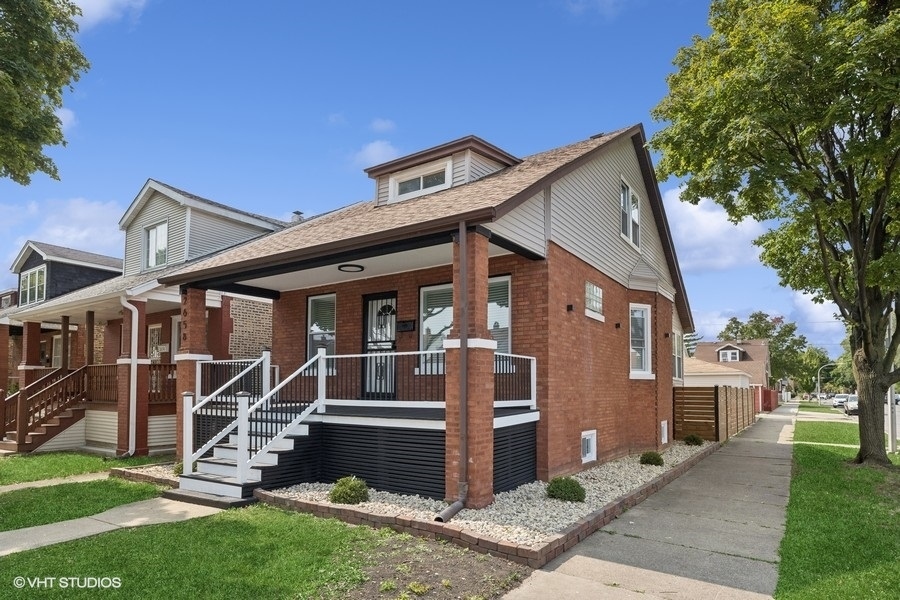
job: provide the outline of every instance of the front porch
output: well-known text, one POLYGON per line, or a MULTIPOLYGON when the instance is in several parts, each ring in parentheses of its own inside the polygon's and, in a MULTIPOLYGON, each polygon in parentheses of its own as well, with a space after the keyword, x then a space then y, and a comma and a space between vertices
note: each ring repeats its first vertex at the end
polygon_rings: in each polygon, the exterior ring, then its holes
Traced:
MULTIPOLYGON (((376 354, 328 355, 324 350, 281 381, 265 377, 276 373, 266 352, 258 361, 206 361, 197 364, 197 388, 184 399, 183 447, 193 449, 186 461, 180 489, 248 499, 255 488, 272 489, 305 482, 332 482, 346 475, 357 475, 375 489, 443 499, 454 493, 446 489, 447 425, 447 383, 445 350, 418 352, 380 352, 376 354)), ((536 425, 540 415, 537 410, 536 359, 502 352, 493 354, 493 493, 505 491, 536 479, 536 425)))

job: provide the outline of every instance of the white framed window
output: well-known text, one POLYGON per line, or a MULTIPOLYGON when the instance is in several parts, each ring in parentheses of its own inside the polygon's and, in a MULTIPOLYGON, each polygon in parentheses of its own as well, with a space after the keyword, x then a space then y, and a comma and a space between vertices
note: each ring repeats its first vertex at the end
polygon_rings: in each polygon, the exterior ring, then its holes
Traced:
POLYGON ((327 354, 331 355, 335 354, 336 327, 336 298, 334 294, 326 294, 328 295, 312 296, 308 298, 307 325, 308 338, 307 359, 314 357, 317 353, 319 348, 324 348, 327 354))
POLYGON ((52 341, 51 367, 60 368, 62 364, 62 344, 61 335, 53 335, 52 341))
POLYGON ((162 222, 145 229, 145 267, 149 269, 161 267, 167 265, 167 249, 168 243, 167 222, 162 222))
POLYGON ((24 306, 44 301, 46 296, 46 264, 40 266, 20 274, 20 284, 19 305, 24 306))
POLYGON ((590 430, 581 432, 581 456, 583 464, 589 462, 596 461, 597 457, 597 430, 590 430))
POLYGON ((591 318, 601 321, 605 320, 603 313, 603 295, 602 288, 589 281, 585 281, 585 315, 591 318))
POLYGON ((739 361, 739 350, 723 350, 719 352, 719 358, 720 362, 735 362, 739 361))
MULTIPOLYGON (((452 283, 420 288, 420 316, 419 321, 420 341, 420 350, 424 351, 443 350, 443 343, 453 326, 453 292, 452 283)), ((497 352, 506 353, 511 352, 511 341, 510 330, 511 326, 510 295, 511 280, 509 276, 489 278, 488 289, 487 324, 492 337, 497 343, 497 352)), ((427 364, 423 364, 424 373, 430 372, 427 364)), ((442 366, 433 372, 442 373, 442 366)))
POLYGON ((449 188, 452 183, 452 158, 447 158, 416 167, 393 175, 389 179, 389 202, 399 201, 414 198, 426 194, 449 188))
POLYGON ((12 303, 12 297, 11 295, 7 295, 0 298, 0 309, 4 309, 10 307, 12 303))
POLYGON ((624 181, 621 182, 620 199, 620 207, 621 235, 636 247, 640 247, 640 199, 624 181))
POLYGON ((683 379, 684 375, 684 347, 683 334, 679 332, 675 332, 672 336, 673 342, 673 379, 683 379))
POLYGON ((651 333, 650 306, 641 304, 630 304, 630 373, 632 378, 652 378, 651 349, 651 333))
POLYGON ((178 353, 180 349, 181 329, 182 319, 181 315, 174 315, 170 318, 172 319, 171 330, 171 347, 173 356, 178 353))

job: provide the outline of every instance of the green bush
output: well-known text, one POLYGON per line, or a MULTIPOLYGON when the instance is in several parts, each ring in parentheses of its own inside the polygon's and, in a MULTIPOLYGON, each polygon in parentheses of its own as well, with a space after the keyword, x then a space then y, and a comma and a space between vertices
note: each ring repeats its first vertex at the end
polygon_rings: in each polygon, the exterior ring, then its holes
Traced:
POLYGON ((699 446, 703 445, 704 441, 699 435, 695 434, 690 434, 685 436, 683 440, 686 445, 693 446, 699 446))
POLYGON ((584 487, 578 481, 571 477, 555 477, 548 483, 547 492, 548 497, 571 502, 584 502, 586 494, 584 487))
POLYGON ((648 465, 663 466, 664 462, 662 456, 658 452, 652 451, 648 451, 641 454, 640 459, 640 465, 648 465))
POLYGON ((183 473, 183 462, 181 461, 177 461, 173 466, 173 470, 174 474, 176 477, 180 477, 183 473))
POLYGON ((365 481, 352 475, 340 479, 336 482, 329 495, 329 501, 333 503, 342 504, 358 504, 368 500, 368 489, 365 481))

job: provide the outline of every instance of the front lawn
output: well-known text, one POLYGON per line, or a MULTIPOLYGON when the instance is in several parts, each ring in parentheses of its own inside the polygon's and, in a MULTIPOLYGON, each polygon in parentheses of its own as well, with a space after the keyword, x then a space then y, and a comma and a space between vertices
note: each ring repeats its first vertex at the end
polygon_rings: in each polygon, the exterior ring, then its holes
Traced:
MULTIPOLYGON (((900 469, 861 467, 848 462, 856 452, 853 448, 795 445, 793 471, 785 534, 780 547, 779 579, 774 596, 780 600, 809 600, 825 598, 858 599, 862 600, 895 599, 900 588, 900 469)), ((795 425, 813 425, 834 427, 836 431, 831 435, 817 430, 815 438, 847 440, 841 423, 799 423, 795 425)), ((895 463, 900 462, 897 455, 891 455, 895 463)))
POLYGON ((814 403, 810 403, 800 402, 798 410, 802 412, 834 413, 837 413, 836 409, 833 408, 828 405, 821 405, 814 403))
POLYGON ((3 572, 9 577, 2 584, 4 598, 34 598, 38 591, 29 588, 27 581, 61 577, 108 578, 107 583, 119 581, 119 587, 104 590, 52 587, 38 590, 41 597, 60 598, 93 598, 105 596, 124 598, 305 598, 325 596, 338 597, 363 580, 359 554, 371 551, 380 533, 367 527, 349 527, 339 521, 318 519, 307 515, 282 511, 262 505, 255 505, 244 509, 224 511, 213 516, 184 522, 126 529, 3 557, 3 572), (10 583, 14 577, 26 577, 24 589, 15 589, 10 583))
POLYGON ((106 471, 112 468, 136 466, 173 460, 171 456, 137 457, 118 459, 72 452, 56 452, 0 457, 0 485, 14 484, 89 473, 106 471))
POLYGON ((28 488, 0 494, 0 531, 6 531, 68 520, 97 514, 113 507, 155 497, 160 494, 160 488, 152 484, 134 483, 118 479, 66 484, 37 488, 28 488))

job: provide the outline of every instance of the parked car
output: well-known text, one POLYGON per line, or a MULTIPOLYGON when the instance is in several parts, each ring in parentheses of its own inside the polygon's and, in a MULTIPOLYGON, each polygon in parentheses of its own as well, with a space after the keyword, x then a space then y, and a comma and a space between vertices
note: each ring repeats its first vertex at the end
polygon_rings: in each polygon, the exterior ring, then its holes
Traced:
POLYGON ((854 394, 848 396, 844 404, 844 412, 848 415, 854 415, 859 413, 858 395, 854 394))
POLYGON ((832 408, 842 408, 850 394, 835 394, 832 403, 832 408))

